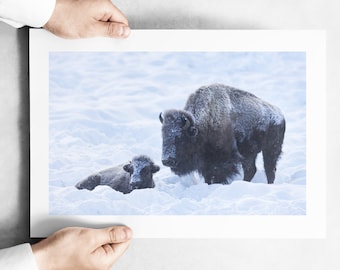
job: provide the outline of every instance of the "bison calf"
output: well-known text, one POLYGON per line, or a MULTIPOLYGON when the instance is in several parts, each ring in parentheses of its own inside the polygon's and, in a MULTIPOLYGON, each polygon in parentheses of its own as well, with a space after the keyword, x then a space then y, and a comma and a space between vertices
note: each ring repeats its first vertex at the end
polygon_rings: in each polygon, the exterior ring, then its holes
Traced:
POLYGON ((142 155, 133 158, 131 162, 107 169, 94 174, 81 181, 74 186, 78 189, 84 189, 93 190, 96 186, 101 185, 106 185, 112 188, 125 194, 129 193, 135 189, 154 188, 155 184, 153 178, 153 174, 160 170, 159 166, 155 165, 153 161, 147 156, 142 155))
POLYGON ((206 183, 225 183, 239 172, 239 164, 241 164, 244 172, 244 181, 251 181, 256 172, 255 161, 258 153, 262 151, 266 175, 268 183, 274 183, 277 162, 281 152, 285 129, 285 120, 279 108, 274 106, 250 93, 220 84, 216 84, 206 87, 202 87, 190 95, 183 110, 168 110, 159 116, 162 126, 162 137, 163 141, 162 152, 162 163, 170 168, 176 175, 184 175, 197 170, 204 178, 206 183))

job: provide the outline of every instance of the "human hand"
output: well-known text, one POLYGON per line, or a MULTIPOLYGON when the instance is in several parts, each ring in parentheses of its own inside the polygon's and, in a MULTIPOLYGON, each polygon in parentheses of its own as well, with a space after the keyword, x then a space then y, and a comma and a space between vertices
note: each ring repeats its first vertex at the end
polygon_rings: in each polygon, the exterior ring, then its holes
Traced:
POLYGON ((130 33, 130 29, 128 25, 128 21, 121 11, 115 6, 114 6, 110 0, 56 0, 56 5, 53 13, 50 19, 43 27, 54 34, 60 37, 72 39, 79 38, 86 38, 98 36, 102 36, 120 38, 126 38, 130 33))
POLYGON ((132 230, 124 226, 115 226, 102 229, 96 229, 72 227, 63 229, 56 232, 49 237, 36 244, 32 245, 32 248, 39 270, 96 270, 111 269, 112 266, 125 251, 128 247, 132 236, 132 230))

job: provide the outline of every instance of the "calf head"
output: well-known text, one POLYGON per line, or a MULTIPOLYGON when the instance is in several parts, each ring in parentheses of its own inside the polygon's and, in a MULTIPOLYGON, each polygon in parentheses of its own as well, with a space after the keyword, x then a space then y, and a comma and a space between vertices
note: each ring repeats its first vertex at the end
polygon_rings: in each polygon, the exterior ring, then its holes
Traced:
POLYGON ((123 166, 124 170, 130 174, 130 186, 131 190, 138 189, 148 188, 152 188, 156 186, 155 185, 153 179, 153 174, 159 171, 160 167, 154 164, 152 160, 149 157, 145 156, 140 156, 133 158, 131 162, 123 166))

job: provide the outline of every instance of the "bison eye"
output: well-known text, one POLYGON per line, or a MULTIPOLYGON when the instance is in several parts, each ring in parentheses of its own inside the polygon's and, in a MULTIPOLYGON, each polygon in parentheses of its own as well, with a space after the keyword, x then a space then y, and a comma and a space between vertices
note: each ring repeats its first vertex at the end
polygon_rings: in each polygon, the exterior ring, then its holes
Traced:
POLYGON ((181 124, 183 129, 185 129, 189 128, 191 123, 190 124, 190 120, 185 116, 182 116, 181 119, 181 124))
POLYGON ((198 129, 196 127, 192 127, 190 128, 188 134, 189 132, 189 136, 193 137, 197 135, 198 133, 198 129))

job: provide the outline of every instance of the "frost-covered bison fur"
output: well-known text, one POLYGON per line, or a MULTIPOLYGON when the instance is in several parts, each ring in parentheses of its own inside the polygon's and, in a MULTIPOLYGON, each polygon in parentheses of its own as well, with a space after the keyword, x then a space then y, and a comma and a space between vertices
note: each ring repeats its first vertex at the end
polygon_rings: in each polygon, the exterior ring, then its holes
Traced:
POLYGON ((205 87, 201 87, 194 93, 190 95, 183 110, 168 110, 160 114, 160 120, 162 124, 162 136, 163 140, 162 151, 162 163, 166 166, 170 167, 173 172, 179 176, 188 174, 196 170, 204 177, 206 184, 220 183, 227 184, 239 171, 240 164, 242 165, 245 181, 251 181, 257 171, 255 161, 258 153, 262 151, 265 171, 268 183, 274 183, 277 162, 281 153, 285 130, 285 120, 279 108, 274 106, 250 93, 220 84, 216 84, 205 87))
POLYGON ((113 189, 121 192, 125 194, 129 193, 135 189, 154 188, 155 184, 153 178, 153 174, 159 171, 160 167, 154 164, 154 163, 148 156, 142 155, 133 158, 131 162, 107 169, 91 175, 85 179, 76 184, 76 189, 84 189, 93 190, 96 186, 101 185, 105 185, 109 186, 113 189))

